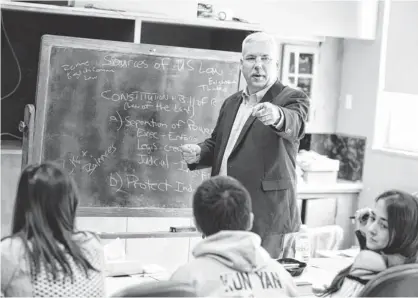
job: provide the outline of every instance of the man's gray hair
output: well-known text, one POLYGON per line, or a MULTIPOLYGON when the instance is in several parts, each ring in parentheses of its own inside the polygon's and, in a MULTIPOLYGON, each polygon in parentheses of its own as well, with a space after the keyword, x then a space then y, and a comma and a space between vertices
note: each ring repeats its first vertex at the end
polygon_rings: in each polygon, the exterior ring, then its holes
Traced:
POLYGON ((271 35, 264 32, 257 32, 249 35, 243 40, 242 45, 242 51, 243 53, 246 44, 254 42, 266 42, 273 48, 273 52, 276 54, 276 58, 277 58, 278 52, 278 46, 276 41, 274 37, 271 35))

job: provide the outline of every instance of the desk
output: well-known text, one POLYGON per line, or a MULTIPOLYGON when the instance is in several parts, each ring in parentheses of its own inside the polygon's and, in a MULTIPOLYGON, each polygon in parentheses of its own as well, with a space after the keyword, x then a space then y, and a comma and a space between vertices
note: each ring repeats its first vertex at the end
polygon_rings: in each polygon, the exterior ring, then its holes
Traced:
POLYGON ((307 267, 302 274, 302 275, 294 278, 296 284, 298 289, 300 296, 312 296, 313 294, 312 287, 316 285, 321 286, 325 284, 329 285, 338 272, 352 264, 354 258, 348 257, 334 257, 330 258, 311 258, 307 267))
POLYGON ((151 282, 155 282, 161 280, 168 280, 171 274, 167 272, 164 273, 149 275, 142 274, 130 276, 112 277, 106 277, 105 281, 106 293, 107 297, 111 296, 120 290, 124 288, 132 285, 136 285, 151 282))
MULTIPOLYGON (((312 287, 314 285, 318 285, 329 284, 338 272, 349 265, 353 262, 353 258, 345 257, 334 257, 332 258, 312 258, 309 263, 309 264, 302 274, 302 275, 294 278, 300 296, 313 296, 312 287)), ((156 282, 154 281, 169 279, 170 274, 168 272, 155 275, 139 275, 119 277, 106 277, 106 292, 108 296, 111 296, 122 288, 136 284, 140 284, 148 282, 156 282)))

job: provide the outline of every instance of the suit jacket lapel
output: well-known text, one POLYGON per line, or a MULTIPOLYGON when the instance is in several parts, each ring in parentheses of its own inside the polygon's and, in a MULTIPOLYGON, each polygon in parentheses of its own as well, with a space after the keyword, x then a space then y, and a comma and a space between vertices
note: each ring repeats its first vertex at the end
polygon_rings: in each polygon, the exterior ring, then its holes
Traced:
MULTIPOLYGON (((270 102, 283 90, 284 86, 280 81, 278 81, 274 84, 273 84, 260 101, 260 103, 265 102, 270 102)), ((232 151, 231 152, 231 156, 233 153, 240 144, 244 138, 248 131, 256 119, 256 117, 251 115, 250 115, 243 127, 236 142, 232 151)))

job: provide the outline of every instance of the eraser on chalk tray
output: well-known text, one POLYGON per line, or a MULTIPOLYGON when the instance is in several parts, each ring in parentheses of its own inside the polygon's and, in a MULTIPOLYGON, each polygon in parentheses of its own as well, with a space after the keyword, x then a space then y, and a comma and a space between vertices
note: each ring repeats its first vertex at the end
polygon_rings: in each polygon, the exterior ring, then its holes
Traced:
POLYGON ((198 230, 195 227, 191 226, 185 226, 181 227, 182 226, 178 227, 170 227, 170 232, 194 232, 198 230))

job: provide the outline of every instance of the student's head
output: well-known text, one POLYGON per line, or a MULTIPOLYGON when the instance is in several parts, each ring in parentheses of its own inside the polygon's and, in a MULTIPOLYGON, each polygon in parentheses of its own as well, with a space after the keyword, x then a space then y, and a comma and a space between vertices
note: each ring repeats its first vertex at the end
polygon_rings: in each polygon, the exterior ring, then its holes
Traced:
MULTIPOLYGON (((416 262, 418 247, 418 197, 399 190, 390 190, 383 193, 376 198, 375 206, 368 219, 366 234, 366 247, 371 250, 388 254, 400 254, 406 257, 406 263, 416 262)), ((351 265, 338 273, 328 288, 323 293, 324 296, 337 292, 342 286, 344 280, 350 273, 351 265)))
POLYGON ((87 276, 89 270, 96 270, 86 257, 78 244, 73 238, 75 231, 75 217, 78 201, 77 190, 70 176, 56 164, 49 162, 38 165, 30 165, 23 170, 19 181, 14 210, 12 229, 12 236, 19 236, 23 241, 28 252, 31 268, 35 272, 39 272, 42 264, 47 263, 54 279, 61 273, 73 276, 70 262, 65 255, 69 254, 73 261, 84 269, 87 276))
POLYGON ((14 216, 12 230, 14 234, 24 230, 30 239, 36 233, 44 232, 51 233, 56 238, 62 238, 63 231, 73 231, 74 225, 75 214, 78 202, 77 193, 71 178, 57 165, 53 163, 48 162, 38 165, 31 165, 25 168, 22 173, 19 181, 14 210, 14 216))
POLYGON ((247 83, 248 90, 250 93, 254 93, 266 87, 270 83, 272 83, 277 80, 279 67, 278 54, 278 48, 274 37, 262 32, 258 32, 249 35, 245 38, 242 44, 242 49, 241 70, 247 83))
POLYGON ((374 210, 370 214, 366 235, 366 244, 368 249, 379 251, 389 254, 393 254, 398 253, 407 257, 411 257, 417 254, 418 248, 418 198, 405 192, 396 190, 391 190, 383 193, 377 197, 374 210))
POLYGON ((243 231, 252 229, 253 218, 251 200, 249 193, 242 184, 232 177, 222 176, 215 176, 203 182, 195 191, 193 199, 193 213, 197 227, 205 236, 209 236, 223 230, 241 230, 243 231))

